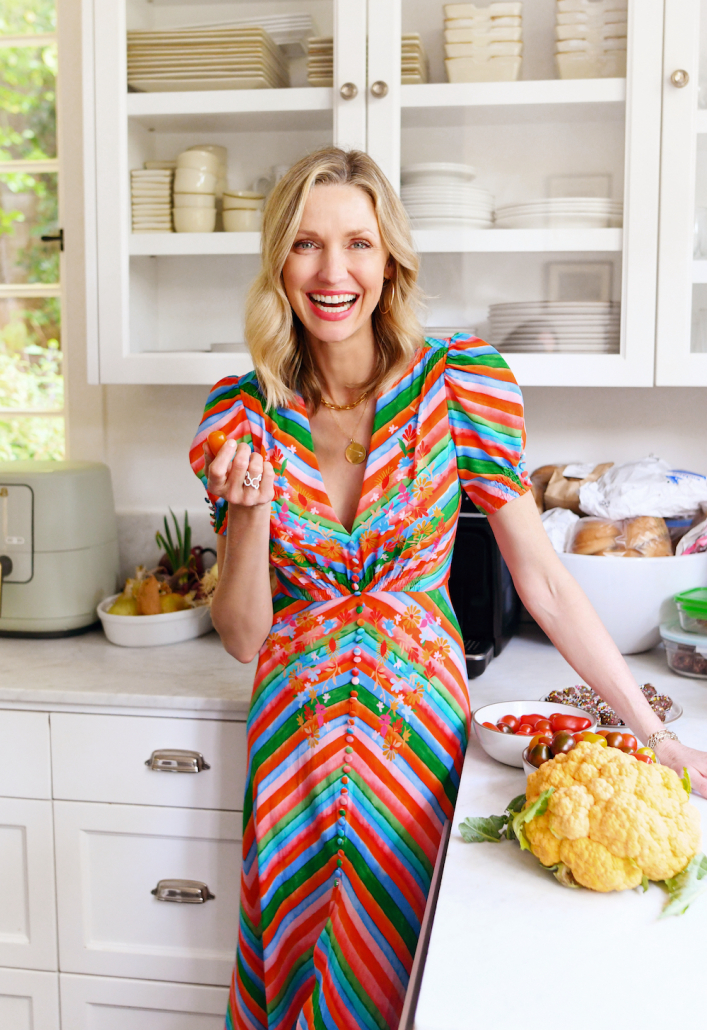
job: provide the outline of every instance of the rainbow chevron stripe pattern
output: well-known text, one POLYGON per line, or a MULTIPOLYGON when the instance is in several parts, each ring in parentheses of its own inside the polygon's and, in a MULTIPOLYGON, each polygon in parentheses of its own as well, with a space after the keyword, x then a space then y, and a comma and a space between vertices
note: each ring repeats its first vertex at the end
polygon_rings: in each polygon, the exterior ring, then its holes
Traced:
MULTIPOLYGON (((360 502, 351 533, 346 532, 331 507, 313 449, 306 409, 300 398, 290 407, 266 412, 254 373, 221 381, 212 390, 190 454, 194 471, 204 480, 202 442, 214 428, 251 445, 274 463, 277 490, 271 513, 270 559, 278 578, 272 630, 261 650, 248 720, 248 752, 239 939, 225 1027, 241 1030, 394 1030, 398 1026, 442 831, 453 812, 469 729, 470 710, 462 643, 446 586, 462 488, 489 514, 529 489, 523 454, 524 432, 521 392, 500 354, 480 340, 459 334, 448 340, 427 339, 407 371, 377 399, 373 433, 360 502)), ((213 497, 217 532, 228 529, 225 505, 213 497)))

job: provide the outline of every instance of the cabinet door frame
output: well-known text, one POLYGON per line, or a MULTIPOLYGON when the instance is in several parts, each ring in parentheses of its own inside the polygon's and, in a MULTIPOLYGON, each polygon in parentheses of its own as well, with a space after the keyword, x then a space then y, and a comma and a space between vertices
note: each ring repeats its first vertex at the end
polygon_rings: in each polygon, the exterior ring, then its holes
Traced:
POLYGON ((366 0, 333 0, 334 8, 334 79, 333 102, 333 141, 335 146, 365 150, 367 117, 366 102, 366 41, 367 33, 366 0), (352 83, 357 90, 356 96, 347 100, 341 93, 342 85, 352 83))
POLYGON ((395 189, 399 191, 401 148, 401 46, 402 0, 368 0, 368 80, 366 84, 367 112, 367 152, 380 167, 395 189), (385 82, 388 91, 384 97, 375 97, 370 88, 376 82, 385 82))
POLYGON ((9 935, 4 939, 0 935, 0 966, 49 971, 58 970, 52 801, 0 797, 0 824, 21 831, 24 868, 19 872, 27 893, 25 906, 28 934, 9 935))
POLYGON ((693 233, 695 206, 700 48, 700 0, 683 0, 666 4, 664 39, 659 268, 658 275, 656 384, 662 386, 707 386, 707 353, 693 353, 691 349, 693 294, 693 233), (686 87, 676 88, 669 79, 676 69, 685 69, 691 77, 686 87))
POLYGON ((152 1025, 148 1012, 157 1010, 209 1015, 225 1018, 228 996, 228 988, 196 985, 69 974, 62 973, 60 977, 61 1014, 63 1030, 87 1030, 96 1024, 90 1018, 90 1007, 94 1005, 100 1008, 117 1007, 129 1010, 126 1020, 134 1030, 148 1030, 152 1025), (144 1022, 139 1020, 140 1011, 148 1014, 144 1022))
MULTIPOLYGON (((59 980, 58 973, 33 970, 0 968, 0 1013, 1 1015, 3 997, 28 998, 31 1004, 31 1030, 60 1030, 59 1001, 59 980)), ((64 1023, 65 1030, 73 1024, 64 1023)), ((6 1027, 6 1030, 14 1030, 14 1027, 6 1027)))

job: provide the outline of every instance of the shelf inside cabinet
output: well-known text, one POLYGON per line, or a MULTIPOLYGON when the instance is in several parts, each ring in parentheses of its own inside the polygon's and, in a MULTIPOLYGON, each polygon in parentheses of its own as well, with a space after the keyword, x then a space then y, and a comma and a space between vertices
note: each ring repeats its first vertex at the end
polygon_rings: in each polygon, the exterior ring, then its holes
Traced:
POLYGON ((333 89, 325 87, 300 87, 285 89, 227 90, 215 91, 127 93, 127 115, 145 128, 163 132, 191 132, 196 128, 203 132, 244 131, 266 131, 324 129, 331 127, 333 104, 333 89))
MULTIPOLYGON (((492 229, 472 230, 456 229, 434 230, 415 230, 413 235, 417 250, 422 253, 599 252, 621 251, 623 232, 620 228, 599 229, 492 229)), ((139 233, 130 235, 130 255, 139 256, 233 255, 260 254, 260 234, 245 232, 235 233, 217 232, 213 233, 139 233)))
POLYGON ((525 122, 540 121, 581 121, 624 117, 627 80, 620 79, 550 80, 480 83, 439 83, 401 86, 402 124, 404 128, 491 123, 512 123, 521 119, 525 122))

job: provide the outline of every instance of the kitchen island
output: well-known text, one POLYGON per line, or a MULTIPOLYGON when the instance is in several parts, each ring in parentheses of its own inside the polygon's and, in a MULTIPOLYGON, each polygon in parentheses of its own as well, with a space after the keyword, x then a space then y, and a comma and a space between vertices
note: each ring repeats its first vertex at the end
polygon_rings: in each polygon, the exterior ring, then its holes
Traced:
MULTIPOLYGON (((511 843, 464 844, 457 825, 468 816, 501 814, 510 800, 525 790, 525 772, 491 760, 473 737, 468 748, 425 962, 416 1005, 411 1005, 407 1024, 421 1030, 547 1030, 548 1025, 565 1023, 574 1030, 636 1026, 676 1030, 703 1030, 706 1024, 704 987, 707 947, 707 892, 683 916, 657 920, 666 896, 655 884, 648 890, 606 894, 562 888, 533 856, 511 843)), ((545 638, 528 630, 514 640, 479 679, 470 682, 472 709, 503 699, 539 700, 551 689, 579 683, 578 677, 545 638)), ((707 681, 676 676, 668 669, 662 648, 626 658, 639 683, 649 682, 684 706, 684 715, 670 726, 686 744, 707 750, 707 681)), ((707 801, 694 797, 705 825, 707 821, 707 801)))

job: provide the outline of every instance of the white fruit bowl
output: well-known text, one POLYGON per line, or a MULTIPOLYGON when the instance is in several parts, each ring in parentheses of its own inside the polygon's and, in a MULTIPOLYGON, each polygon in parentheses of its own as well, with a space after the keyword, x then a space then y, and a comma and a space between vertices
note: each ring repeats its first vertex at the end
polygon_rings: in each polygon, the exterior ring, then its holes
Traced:
POLYGON ((596 727, 596 718, 584 710, 572 706, 550 702, 525 700, 527 701, 507 701, 490 704, 476 710, 473 715, 472 723, 475 734, 482 747, 490 757, 504 764, 519 768, 523 768, 522 753, 527 748, 531 737, 500 733, 483 726, 483 722, 487 721, 495 724, 502 716, 509 714, 518 717, 524 714, 540 714, 547 717, 553 713, 557 713, 589 719, 591 724, 586 731, 593 732, 596 727))
POLYGON ((699 554, 656 558, 631 558, 561 553, 559 558, 584 591, 620 651, 625 654, 638 653, 652 648, 660 643, 659 623, 676 617, 676 607, 672 599, 674 595, 690 588, 707 585, 707 552, 699 554))
POLYGON ((109 614, 108 610, 120 594, 116 594, 107 598, 98 605, 97 612, 108 640, 114 644, 126 647, 141 647, 158 646, 181 642, 204 635, 213 629, 210 607, 206 605, 187 610, 148 616, 125 616, 109 614))

